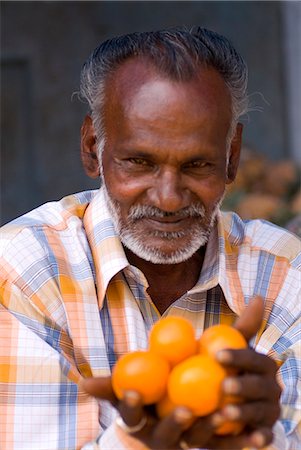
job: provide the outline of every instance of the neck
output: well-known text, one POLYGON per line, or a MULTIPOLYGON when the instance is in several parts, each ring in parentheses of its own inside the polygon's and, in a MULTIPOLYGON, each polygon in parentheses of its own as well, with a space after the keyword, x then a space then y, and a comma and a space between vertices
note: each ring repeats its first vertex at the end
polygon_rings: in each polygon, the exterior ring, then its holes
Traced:
POLYGON ((204 259, 205 247, 201 247, 190 259, 178 264, 154 264, 148 261, 142 259, 129 250, 125 248, 125 252, 130 263, 140 269, 145 276, 149 284, 148 293, 161 314, 176 300, 179 298, 194 286, 198 280, 204 259))

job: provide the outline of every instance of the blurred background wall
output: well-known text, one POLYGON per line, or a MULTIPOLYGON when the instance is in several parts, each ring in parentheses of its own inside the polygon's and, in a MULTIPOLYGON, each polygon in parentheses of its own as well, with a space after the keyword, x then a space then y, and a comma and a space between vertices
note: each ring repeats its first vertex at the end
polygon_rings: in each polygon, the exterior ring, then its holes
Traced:
POLYGON ((297 163, 301 160, 300 139, 301 120, 300 113, 300 54, 300 2, 247 1, 204 1, 134 2, 128 1, 68 2, 15 2, 1 1, 1 224, 44 202, 58 199, 70 193, 97 187, 98 183, 87 178, 82 169, 79 154, 79 130, 87 108, 72 95, 79 87, 79 75, 82 63, 99 42, 113 35, 180 25, 201 25, 226 35, 241 53, 249 66, 249 91, 252 105, 256 111, 252 112, 244 119, 245 129, 244 143, 273 161, 289 158, 297 163))

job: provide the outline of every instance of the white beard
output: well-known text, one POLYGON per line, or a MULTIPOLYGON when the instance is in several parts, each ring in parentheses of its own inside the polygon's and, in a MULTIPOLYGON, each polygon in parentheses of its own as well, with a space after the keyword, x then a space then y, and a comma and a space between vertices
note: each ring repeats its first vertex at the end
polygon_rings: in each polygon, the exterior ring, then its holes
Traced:
POLYGON ((111 215, 114 226, 121 239, 122 244, 139 257, 154 264, 178 264, 187 260, 192 257, 194 253, 207 243, 211 231, 214 225, 217 213, 223 198, 214 206, 211 216, 207 215, 204 206, 200 204, 195 204, 174 213, 177 218, 195 217, 201 220, 195 220, 193 225, 188 229, 184 229, 178 232, 164 232, 157 230, 147 233, 146 230, 139 229, 139 221, 144 218, 161 218, 167 215, 170 217, 173 213, 167 213, 155 207, 144 205, 136 205, 131 207, 126 222, 121 216, 119 203, 111 198, 104 181, 103 177, 103 188, 107 206, 111 215), (147 236, 159 238, 166 242, 178 240, 178 245, 176 250, 171 250, 167 252, 159 248, 152 247, 147 244, 147 236))

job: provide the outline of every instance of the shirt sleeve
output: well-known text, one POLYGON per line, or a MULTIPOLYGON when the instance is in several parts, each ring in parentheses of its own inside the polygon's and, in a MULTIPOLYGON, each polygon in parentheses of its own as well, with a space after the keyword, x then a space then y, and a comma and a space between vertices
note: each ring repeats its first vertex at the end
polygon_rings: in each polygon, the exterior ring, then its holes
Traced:
MULTIPOLYGON (((300 328, 299 318, 292 321, 290 326, 284 330, 271 326, 267 330, 264 345, 257 346, 256 350, 264 353, 268 353, 276 362, 279 368, 277 374, 277 380, 282 389, 282 392, 280 400, 281 408, 280 418, 276 423, 273 430, 274 434, 274 440, 272 445, 266 448, 269 450, 298 450, 301 446, 301 391, 300 387, 301 359, 301 349, 299 333, 300 328), (268 352, 269 342, 273 344, 268 352)), ((282 313, 283 323, 285 321, 285 317, 282 313)))
POLYGON ((99 412, 99 406, 96 400, 90 397, 79 389, 78 384, 81 376, 72 358, 72 347, 66 352, 61 344, 63 337, 62 330, 58 329, 46 322, 42 323, 28 313, 29 309, 29 299, 18 289, 12 284, 0 293, 0 298, 6 303, 9 299, 9 303, 13 311, 15 302, 24 304, 24 313, 11 311, 4 306, 0 304, 0 397, 1 401, 0 416, 0 449, 5 450, 62 450, 79 449, 86 443, 100 435, 102 431, 98 420, 99 412))
MULTIPOLYGON (((98 440, 85 445, 81 450, 112 450, 113 448, 117 450, 149 450, 148 448, 135 439, 129 436, 113 423, 102 435, 98 440)), ((286 438, 285 431, 280 421, 277 421, 273 428, 273 432, 274 436, 273 443, 263 449, 264 450, 299 450, 300 446, 300 440, 296 437, 292 437, 290 441, 286 438)), ((246 448, 242 450, 252 450, 254 449, 246 448)), ((190 449, 193 450, 207 450, 205 449, 190 449)))
POLYGON ((301 371, 301 349, 300 340, 296 340, 298 326, 294 326, 286 333, 284 333, 280 340, 280 344, 286 342, 287 347, 285 352, 280 356, 286 360, 281 365, 278 372, 278 380, 282 388, 281 403, 281 416, 274 431, 275 439, 275 445, 277 449, 294 450, 301 448, 301 381, 300 377, 301 371))
POLYGON ((269 450, 282 450, 297 449, 297 445, 295 448, 292 444, 292 440, 290 444, 288 440, 286 437, 284 428, 280 421, 277 421, 273 428, 273 432, 274 436, 273 443, 266 449, 269 450))
POLYGON ((114 422, 104 431, 100 424, 99 417, 101 413, 99 404, 95 399, 80 391, 79 384, 81 377, 72 357, 72 351, 66 352, 62 343, 63 335, 62 330, 57 329, 46 320, 42 323, 35 311, 30 312, 30 299, 16 286, 9 284, 0 293, 2 303, 11 305, 12 311, 0 303, 0 397, 1 401, 0 416, 0 449, 5 450, 100 450, 104 449, 143 450, 147 448, 137 440, 123 432, 114 422), (14 308, 15 303, 23 303, 24 313, 20 312, 20 307, 14 308))
MULTIPOLYGON (((122 430, 114 423, 101 435, 98 441, 98 450, 110 450, 114 449, 119 450, 149 450, 149 448, 139 441, 126 433, 122 430)), ((86 450, 86 448, 82 449, 86 450)))

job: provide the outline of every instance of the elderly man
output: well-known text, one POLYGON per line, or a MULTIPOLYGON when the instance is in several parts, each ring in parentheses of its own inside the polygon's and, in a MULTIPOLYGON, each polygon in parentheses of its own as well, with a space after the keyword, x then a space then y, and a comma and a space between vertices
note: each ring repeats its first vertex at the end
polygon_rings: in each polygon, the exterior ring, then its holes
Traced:
POLYGON ((297 333, 300 280, 299 240, 290 233, 262 221, 242 222, 237 215, 219 211, 226 185, 233 182, 238 168, 242 129, 239 118, 247 109, 246 85, 247 75, 245 64, 228 41, 216 33, 200 28, 189 31, 183 28, 156 32, 136 33, 108 40, 96 49, 82 68, 81 95, 89 102, 90 110, 83 123, 81 136, 82 160, 88 175, 101 178, 102 186, 99 191, 79 193, 45 205, 3 227, 0 285, 1 307, 1 449, 53 450, 89 449, 204 448, 227 449, 267 446, 280 450, 299 448, 300 394, 297 390, 299 347, 297 333), (208 416, 194 421, 189 410, 179 407, 161 421, 144 407, 136 391, 126 393, 124 401, 118 403, 112 391, 110 373, 118 357, 130 351, 146 347, 149 328, 160 316, 179 315, 191 320, 198 335, 213 323, 235 323, 250 340, 250 349, 222 352, 217 356, 222 364, 237 369, 223 384, 224 393, 240 395, 241 403, 226 407, 208 416), (247 425, 240 435, 216 436, 215 428, 228 419, 242 421, 247 425), (282 410, 279 418, 279 383, 283 389, 281 399, 282 410), (248 321, 242 313, 250 302, 248 321), (261 298, 264 308, 262 320, 261 298))

